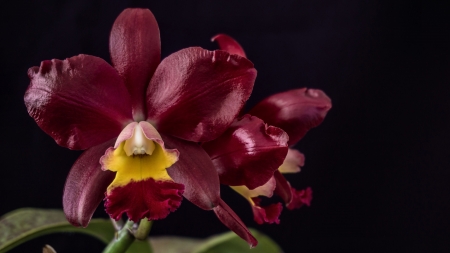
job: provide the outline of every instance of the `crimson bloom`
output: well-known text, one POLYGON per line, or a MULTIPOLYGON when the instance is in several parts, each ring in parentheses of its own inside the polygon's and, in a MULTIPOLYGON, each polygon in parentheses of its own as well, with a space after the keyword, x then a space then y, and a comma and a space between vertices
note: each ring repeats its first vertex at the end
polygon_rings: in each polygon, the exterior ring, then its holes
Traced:
POLYGON ((77 226, 87 226, 96 208, 104 197, 106 211, 113 219, 119 219, 124 213, 135 222, 143 218, 152 220, 164 218, 179 207, 183 196, 202 209, 213 210, 222 222, 253 246, 258 243, 239 218, 220 197, 219 177, 209 156, 198 143, 214 140, 229 128, 251 93, 256 75, 253 64, 245 58, 220 50, 210 51, 199 48, 189 48, 181 50, 160 61, 160 38, 158 25, 152 13, 147 9, 126 9, 118 16, 111 30, 109 47, 113 67, 98 57, 87 55, 79 55, 63 60, 44 60, 39 67, 31 67, 28 72, 31 81, 24 98, 27 109, 41 129, 51 136, 60 146, 75 150, 86 150, 73 165, 67 178, 63 198, 64 211, 70 223, 77 226))
MULTIPOLYGON (((312 199, 312 191, 310 187, 303 190, 295 190, 281 173, 297 173, 304 164, 304 155, 298 151, 286 146, 293 146, 304 137, 307 131, 321 123, 331 107, 331 101, 327 95, 320 90, 302 88, 279 93, 266 98, 254 107, 241 119, 236 120, 220 137, 203 145, 210 156, 219 173, 221 183, 230 186, 248 200, 251 204, 255 220, 258 224, 267 223, 279 223, 279 216, 283 206, 279 203, 262 206, 260 196, 272 197, 273 193, 279 195, 285 203, 287 208, 291 210, 305 205, 309 206, 312 199), (233 129, 233 125, 238 124, 246 119, 251 119, 270 125, 279 132, 286 131, 287 135, 280 135, 272 139, 272 148, 277 148, 279 152, 270 152, 271 157, 266 157, 264 153, 257 162, 242 158, 242 154, 231 153, 226 154, 221 147, 229 145, 238 136, 233 129), (236 170, 243 175, 261 168, 266 168, 260 175, 264 175, 256 185, 242 180, 243 176, 237 176, 236 170), (286 143, 284 154, 281 147, 282 142, 286 143)), ((227 51, 231 54, 246 57, 244 50, 235 40, 223 33, 211 38, 218 43, 220 48, 227 51)), ((240 138, 245 145, 260 143, 260 141, 248 141, 253 138, 240 138)), ((267 151, 267 146, 263 147, 267 151)))

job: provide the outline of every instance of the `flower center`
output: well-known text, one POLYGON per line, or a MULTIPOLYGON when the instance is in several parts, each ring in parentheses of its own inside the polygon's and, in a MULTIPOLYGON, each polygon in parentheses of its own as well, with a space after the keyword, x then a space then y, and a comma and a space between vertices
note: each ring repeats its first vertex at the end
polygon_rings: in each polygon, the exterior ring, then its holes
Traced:
POLYGON ((133 134, 131 138, 125 141, 124 148, 125 153, 129 156, 136 155, 152 155, 155 149, 155 145, 154 141, 147 139, 144 135, 142 127, 138 124, 135 128, 133 134))

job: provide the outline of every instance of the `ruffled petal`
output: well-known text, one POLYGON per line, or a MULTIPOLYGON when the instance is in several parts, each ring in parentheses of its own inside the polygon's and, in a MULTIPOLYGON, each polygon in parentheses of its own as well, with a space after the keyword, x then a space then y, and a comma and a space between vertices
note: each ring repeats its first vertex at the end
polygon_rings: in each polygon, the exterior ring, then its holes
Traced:
POLYGON ((305 158, 304 154, 303 154, 297 150, 293 149, 289 149, 286 158, 285 157, 283 164, 277 169, 282 173, 296 173, 300 172, 301 167, 303 167, 305 162, 305 158))
POLYGON ((260 225, 266 223, 270 224, 274 223, 279 224, 280 222, 279 217, 281 213, 282 209, 282 207, 281 203, 272 204, 267 206, 260 206, 260 201, 262 201, 258 198, 253 198, 253 203, 254 201, 255 205, 252 205, 252 209, 254 217, 255 222, 260 225))
POLYGON ((302 89, 291 90, 273 95, 263 100, 250 110, 249 114, 259 117, 266 123, 283 129, 289 136, 289 146, 293 145, 299 141, 306 133, 310 129, 319 125, 323 120, 331 107, 331 100, 323 91, 319 90, 302 88, 302 89))
POLYGON ((231 54, 235 54, 244 57, 246 57, 245 53, 243 49, 240 45, 239 43, 229 36, 224 34, 218 34, 211 39, 212 42, 217 42, 221 50, 225 50, 231 54))
POLYGON ((276 186, 274 191, 276 195, 280 196, 286 204, 289 204, 292 200, 292 194, 291 187, 289 183, 285 178, 279 171, 275 171, 274 173, 274 177, 276 181, 276 186))
POLYGON ((182 200, 182 196, 184 189, 183 185, 168 181, 155 180, 152 178, 146 179, 148 180, 133 181, 123 186, 114 188, 109 191, 105 199, 105 207, 106 211, 112 218, 117 220, 121 218, 123 213, 126 213, 129 219, 136 222, 145 217, 151 220, 156 220, 166 218, 170 212, 174 212, 180 205, 182 200))
POLYGON ((84 152, 73 165, 69 173, 64 187, 63 202, 63 206, 64 212, 68 220, 72 225, 86 227, 91 219, 94 212, 104 197, 107 186, 112 182, 115 176, 111 171, 102 171, 100 168, 99 158, 104 154, 105 150, 113 144, 115 140, 111 140, 93 147, 84 152))
POLYGON ((60 145, 72 149, 86 149, 102 143, 116 136, 131 119, 131 104, 129 95, 123 82, 116 70, 103 60, 97 57, 86 55, 80 55, 64 60, 53 60, 43 61, 40 67, 29 68, 28 74, 31 82, 24 96, 25 104, 30 115, 44 131, 48 134, 60 145))
POLYGON ((233 210, 221 199, 220 200, 219 205, 214 208, 214 212, 221 222, 231 230, 243 239, 249 244, 251 248, 255 247, 258 243, 256 239, 247 228, 245 225, 233 210))
POLYGON ((288 150, 287 143, 289 138, 284 131, 276 127, 266 125, 263 121, 256 117, 249 115, 245 115, 241 118, 234 121, 232 125, 218 138, 212 141, 204 143, 203 147, 210 156, 219 174, 220 181, 222 184, 234 186, 239 185, 244 185, 251 189, 255 188, 262 185, 272 177, 274 172, 283 162, 288 150))
POLYGON ((180 153, 179 161, 169 168, 167 170, 171 178, 176 182, 185 185, 185 191, 183 196, 191 202, 204 210, 211 210, 219 204, 220 198, 220 184, 218 175, 211 160, 208 155, 199 144, 185 141, 171 136, 162 135, 167 147, 176 148, 180 153))
POLYGON ((132 99, 133 113, 135 120, 139 121, 145 119, 145 108, 144 104, 145 98, 145 92, 149 82, 160 61, 161 56, 160 35, 158 24, 153 14, 147 9, 125 9, 116 19, 111 31, 109 44, 112 63, 124 80, 132 99))
POLYGON ((100 160, 103 170, 109 170, 117 172, 113 182, 108 186, 107 190, 105 206, 107 212, 113 219, 119 219, 123 213, 127 213, 128 217, 133 221, 137 221, 145 217, 152 220, 165 218, 171 212, 177 209, 181 203, 184 186, 180 184, 175 183, 168 174, 166 169, 177 162, 179 154, 178 150, 170 149, 166 149, 160 135, 149 122, 134 122, 125 127, 116 142, 115 146, 108 149, 100 160))
POLYGON ((296 190, 295 188, 291 188, 292 196, 293 196, 292 201, 288 204, 285 206, 290 210, 297 209, 303 206, 304 205, 310 206, 310 204, 312 200, 312 190, 309 186, 305 189, 301 190, 296 190))
POLYGON ((256 71, 250 61, 242 57, 219 50, 215 51, 210 51, 199 48, 188 48, 179 51, 165 58, 158 67, 147 90, 147 108, 149 121, 155 122, 159 131, 186 140, 197 142, 209 141, 219 136, 233 121, 246 101, 250 96, 256 76, 256 71))

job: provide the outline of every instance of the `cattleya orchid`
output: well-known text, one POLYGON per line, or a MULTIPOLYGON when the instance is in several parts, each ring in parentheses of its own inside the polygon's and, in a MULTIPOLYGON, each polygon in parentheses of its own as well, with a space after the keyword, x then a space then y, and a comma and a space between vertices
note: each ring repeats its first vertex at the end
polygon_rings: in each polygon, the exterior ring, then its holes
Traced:
MULTIPOLYGON (((331 99, 321 90, 301 88, 275 94, 265 99, 259 103, 240 119, 236 119, 232 125, 217 139, 204 143, 203 146, 210 156, 218 171, 221 183, 228 185, 248 200, 251 205, 255 220, 258 224, 269 223, 279 223, 279 216, 282 210, 281 202, 267 206, 261 206, 261 200, 258 196, 272 197, 273 193, 279 195, 283 200, 287 208, 291 210, 305 205, 309 206, 312 199, 312 191, 310 187, 303 190, 295 190, 281 173, 297 173, 304 164, 304 155, 293 148, 286 149, 284 153, 271 151, 269 156, 261 155, 258 160, 242 159, 245 155, 253 157, 258 153, 258 149, 276 148, 281 152, 282 142, 291 147, 304 137, 308 130, 319 125, 323 120, 331 106, 331 99), (241 128, 237 129, 234 127, 240 124, 248 126, 250 121, 269 124, 268 129, 277 129, 278 136, 272 139, 272 145, 257 146, 263 142, 249 142, 252 138, 247 137, 256 131, 251 131, 242 139, 241 128), (231 153, 221 148, 237 141, 235 139, 241 140, 241 145, 254 146, 254 152, 249 152, 245 154, 231 153), (260 173, 259 184, 254 184, 250 181, 243 180, 243 175, 261 168, 265 168, 264 172, 260 173), (274 144, 278 141, 278 145, 274 144)), ((212 41, 216 41, 221 49, 227 51, 231 54, 246 57, 245 53, 239 43, 229 36, 224 34, 213 36, 212 41)))
MULTIPOLYGON (((179 207, 183 196, 203 210, 212 210, 223 223, 254 247, 258 243, 236 214, 220 197, 220 185, 219 176, 214 166, 236 162, 237 155, 240 164, 259 165, 245 170, 230 170, 226 173, 218 167, 221 182, 231 185, 244 185, 250 189, 254 189, 270 181, 273 189, 280 179, 273 175, 283 161, 288 151, 288 138, 285 132, 279 128, 266 125, 257 117, 248 116, 235 120, 251 93, 256 76, 256 70, 247 58, 222 50, 210 51, 196 47, 181 50, 160 61, 160 38, 158 25, 152 13, 147 9, 126 9, 118 17, 112 27, 109 44, 112 66, 102 59, 89 55, 79 55, 63 60, 44 60, 40 66, 30 68, 28 74, 31 81, 24 98, 27 109, 40 128, 48 134, 61 146, 75 150, 86 150, 73 165, 66 180, 63 197, 64 211, 69 222, 77 226, 87 226, 97 206, 104 198, 106 212, 114 219, 120 219, 124 213, 134 222, 144 218, 151 220, 162 219, 179 207), (219 156, 211 156, 218 144, 228 136, 229 140, 221 143, 219 156)), ((261 117, 257 107, 251 112, 269 122, 273 118, 261 117)))

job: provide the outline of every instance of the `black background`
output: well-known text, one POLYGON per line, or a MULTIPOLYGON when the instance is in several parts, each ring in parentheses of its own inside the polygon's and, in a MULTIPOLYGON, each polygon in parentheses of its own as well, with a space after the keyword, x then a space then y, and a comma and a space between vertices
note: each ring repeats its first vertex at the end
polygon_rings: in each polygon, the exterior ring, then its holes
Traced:
MULTIPOLYGON (((332 99, 333 107, 322 125, 311 131, 296 147, 306 154, 306 164, 301 173, 288 178, 296 188, 313 187, 314 197, 311 207, 281 213, 281 224, 259 226, 253 222, 250 208, 246 202, 228 189, 222 187, 222 195, 249 227, 256 227, 276 240, 286 252, 443 252, 449 248, 450 224, 450 161, 450 101, 450 65, 448 8, 430 2, 426 3, 385 1, 334 1, 330 0, 278 1, 95 1, 88 0, 57 1, 12 1, 2 3, 0 28, 1 38, 1 118, 0 215, 21 207, 62 208, 62 189, 69 169, 80 153, 60 147, 35 124, 23 105, 23 95, 29 82, 26 73, 29 67, 39 65, 41 60, 56 58, 62 59, 82 53, 99 56, 109 61, 108 46, 109 31, 117 15, 126 7, 144 7, 152 10, 160 26, 163 57, 188 46, 200 46, 211 50, 218 48, 208 40, 217 33, 227 33, 239 41, 259 72, 253 94, 248 103, 249 107, 270 94, 300 87, 322 88, 332 99)), ((151 235, 174 235, 204 237, 227 230, 211 212, 202 211, 184 199, 182 206, 164 220, 155 222, 151 235)), ((101 243, 86 236, 66 234, 44 237, 17 248, 14 252, 39 252, 43 244, 49 243, 59 252, 99 252, 103 247, 101 243)), ((95 216, 106 217, 100 206, 95 216)))

